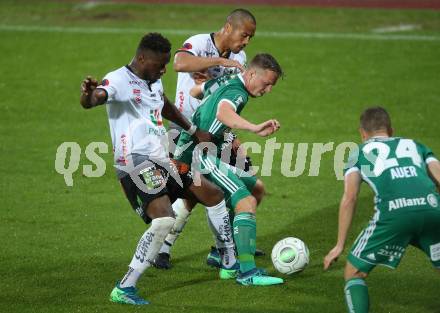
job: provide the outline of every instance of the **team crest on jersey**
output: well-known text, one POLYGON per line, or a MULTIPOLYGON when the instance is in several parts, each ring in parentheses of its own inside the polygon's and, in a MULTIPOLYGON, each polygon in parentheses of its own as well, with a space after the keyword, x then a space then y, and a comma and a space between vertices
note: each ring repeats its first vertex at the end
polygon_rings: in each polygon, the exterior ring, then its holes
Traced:
POLYGON ((109 80, 107 79, 103 79, 101 83, 102 86, 108 86, 109 84, 109 80))
POLYGON ((427 197, 428 202, 431 206, 435 208, 438 207, 438 202, 437 197, 433 194, 429 194, 427 197))
POLYGON ((192 48, 192 47, 191 43, 187 42, 186 44, 185 42, 182 48, 184 50, 191 50, 192 48))

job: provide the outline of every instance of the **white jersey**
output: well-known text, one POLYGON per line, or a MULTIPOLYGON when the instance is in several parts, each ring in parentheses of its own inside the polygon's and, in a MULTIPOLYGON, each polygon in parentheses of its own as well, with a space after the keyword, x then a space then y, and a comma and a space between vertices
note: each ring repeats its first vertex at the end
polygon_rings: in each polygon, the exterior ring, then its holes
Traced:
POLYGON ((106 75, 101 84, 97 88, 104 89, 107 93, 106 107, 108 116, 113 147, 115 164, 123 166, 128 164, 132 154, 137 154, 147 156, 152 159, 163 159, 167 158, 166 144, 164 144, 165 130, 162 120, 161 112, 164 105, 164 96, 162 82, 158 80, 152 83, 139 78, 126 65, 106 75))
MULTIPOLYGON (((191 89, 195 84, 192 73, 184 72, 179 72, 177 81, 175 105, 178 107, 179 111, 190 120, 191 116, 200 105, 201 100, 191 97, 189 93, 191 89)), ((219 52, 216 47, 214 41, 214 33, 209 34, 199 34, 191 37, 186 40, 181 48, 176 52, 186 52, 199 57, 220 57, 219 52)), ((226 74, 231 74, 237 72, 238 68, 227 68, 220 66, 215 66, 208 69, 209 76, 213 79, 226 74)), ((228 57, 230 59, 235 60, 244 66, 246 62, 246 55, 244 51, 240 51, 239 53, 235 54, 231 52, 228 57)), ((175 124, 172 128, 178 128, 175 124)))

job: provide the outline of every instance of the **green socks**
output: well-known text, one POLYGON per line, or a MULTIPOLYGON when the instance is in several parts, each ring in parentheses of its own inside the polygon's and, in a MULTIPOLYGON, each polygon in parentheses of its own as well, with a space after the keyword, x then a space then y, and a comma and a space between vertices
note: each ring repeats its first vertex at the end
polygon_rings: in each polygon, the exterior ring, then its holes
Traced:
POLYGON ((345 297, 349 313, 368 313, 369 309, 369 301, 368 288, 366 284, 364 279, 359 278, 355 278, 347 281, 344 289, 345 293, 345 297))
POLYGON ((233 232, 234 240, 236 245, 238 257, 240 265, 240 271, 244 273, 255 268, 256 267, 254 257, 255 252, 256 248, 256 222, 255 215, 251 213, 240 213, 235 216, 233 224, 233 232))

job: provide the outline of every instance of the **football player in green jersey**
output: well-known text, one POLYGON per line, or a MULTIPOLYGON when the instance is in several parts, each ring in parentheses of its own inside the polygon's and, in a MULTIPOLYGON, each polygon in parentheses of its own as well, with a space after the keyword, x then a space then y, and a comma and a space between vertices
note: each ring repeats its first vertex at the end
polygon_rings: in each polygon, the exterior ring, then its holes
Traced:
POLYGON ((390 118, 386 110, 380 107, 373 107, 364 111, 360 119, 360 131, 363 142, 358 148, 357 153, 351 156, 345 169, 344 190, 339 211, 339 223, 337 243, 324 259, 324 269, 327 270, 343 252, 347 234, 351 224, 356 205, 358 192, 362 181, 368 183, 375 193, 374 207, 375 213, 369 224, 361 233, 351 248, 345 268, 345 296, 349 313, 365 313, 369 311, 369 297, 365 279, 377 264, 393 268, 397 267, 408 245, 410 244, 424 251, 436 269, 440 271, 440 209, 439 205, 440 163, 429 148, 411 139, 397 137, 393 137, 390 118))
MULTIPOLYGON (((245 285, 269 285, 283 283, 281 278, 267 276, 264 270, 256 268, 254 257, 256 242, 256 222, 255 217, 257 202, 256 198, 252 195, 252 190, 255 186, 256 178, 235 167, 230 166, 228 160, 221 160, 217 156, 224 141, 224 134, 231 129, 247 130, 264 137, 272 134, 280 128, 279 122, 273 118, 260 124, 253 124, 239 115, 250 97, 261 96, 269 92, 283 74, 280 65, 270 54, 258 54, 253 58, 245 72, 227 76, 223 76, 205 83, 200 87, 195 87, 191 94, 196 94, 196 88, 203 92, 204 98, 201 105, 192 116, 193 123, 200 129, 207 131, 211 134, 213 143, 208 152, 203 147, 199 146, 185 133, 181 133, 175 152, 175 159, 190 165, 193 171, 202 173, 210 180, 223 189, 228 208, 234 209, 236 214, 233 223, 233 233, 239 261, 240 270, 236 279, 238 283, 245 285)), ((219 275, 224 277, 228 269, 222 268, 219 275)))

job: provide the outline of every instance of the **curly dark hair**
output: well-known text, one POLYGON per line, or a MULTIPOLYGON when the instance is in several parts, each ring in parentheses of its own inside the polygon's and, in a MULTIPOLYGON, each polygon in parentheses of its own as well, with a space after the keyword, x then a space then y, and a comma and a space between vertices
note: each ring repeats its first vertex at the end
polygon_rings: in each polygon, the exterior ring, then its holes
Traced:
POLYGON ((279 76, 277 77, 282 77, 284 76, 284 72, 283 72, 281 67, 274 57, 271 55, 267 53, 258 53, 251 61, 249 67, 256 67, 262 69, 269 70, 274 72, 279 76))
POLYGON ((168 39, 164 37, 159 33, 148 33, 142 37, 137 49, 138 52, 142 50, 149 50, 158 53, 169 53, 171 50, 171 44, 168 39))

